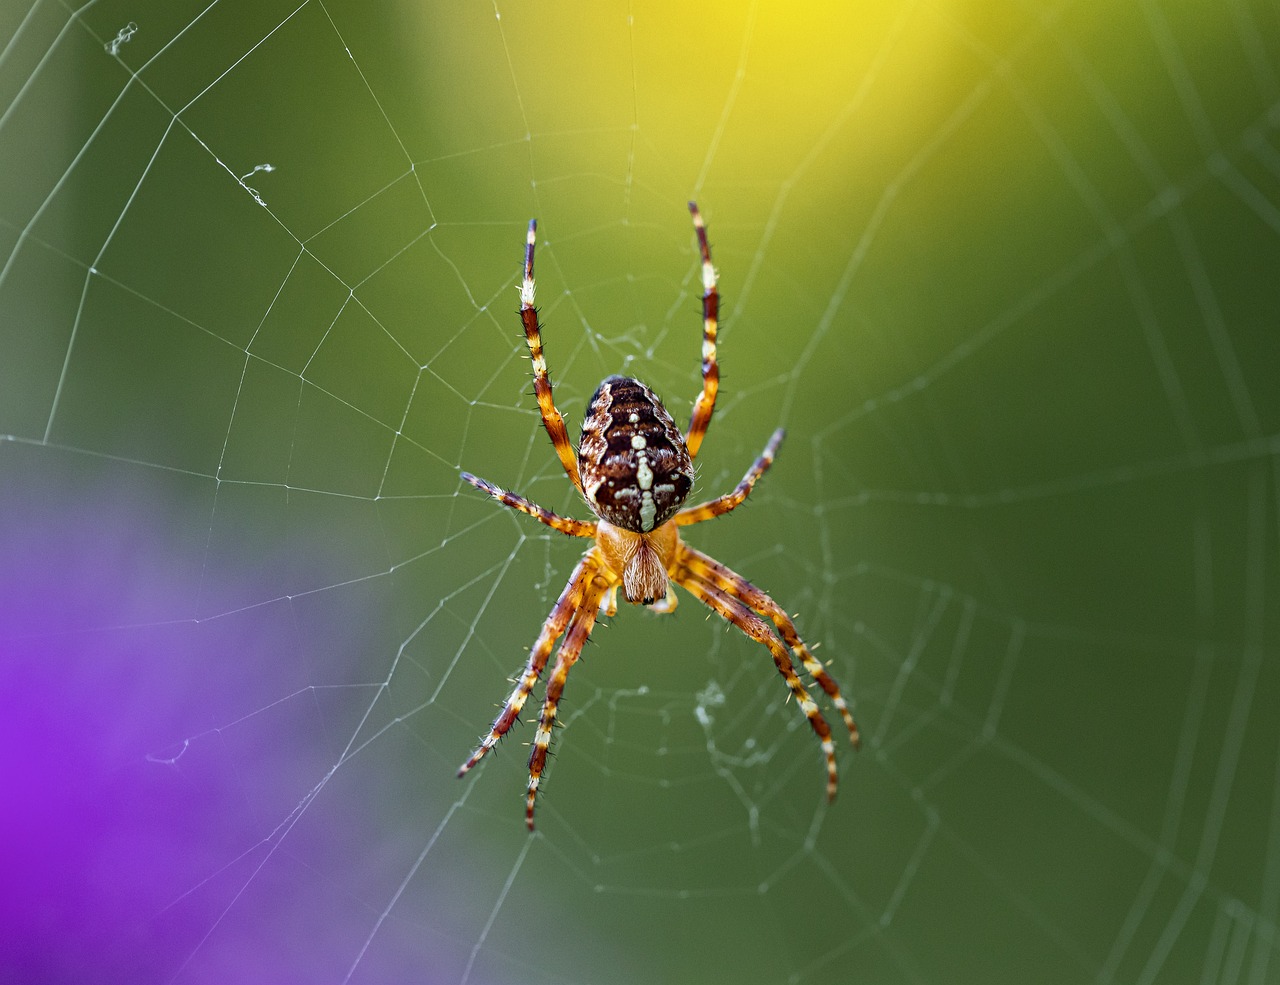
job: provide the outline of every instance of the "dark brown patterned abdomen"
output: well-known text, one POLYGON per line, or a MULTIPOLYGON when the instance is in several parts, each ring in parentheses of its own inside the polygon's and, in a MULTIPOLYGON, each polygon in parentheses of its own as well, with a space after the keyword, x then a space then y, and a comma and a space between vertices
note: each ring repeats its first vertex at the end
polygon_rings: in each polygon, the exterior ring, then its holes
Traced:
POLYGON ((579 449, 579 462, 585 496, 594 513, 605 521, 637 533, 647 533, 666 522, 680 509, 692 489, 694 470, 684 437, 659 399, 647 386, 632 378, 612 375, 599 386, 588 407, 579 449))

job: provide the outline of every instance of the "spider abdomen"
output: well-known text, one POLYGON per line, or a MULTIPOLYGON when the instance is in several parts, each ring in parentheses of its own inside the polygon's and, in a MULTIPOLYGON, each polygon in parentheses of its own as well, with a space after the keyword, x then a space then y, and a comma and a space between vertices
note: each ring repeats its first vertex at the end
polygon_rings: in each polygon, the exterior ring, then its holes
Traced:
POLYGON ((614 375, 603 381, 590 401, 582 431, 578 457, 584 493, 594 514, 612 524, 635 533, 648 533, 666 522, 679 510, 691 491, 695 471, 684 437, 656 394, 636 379, 614 375))

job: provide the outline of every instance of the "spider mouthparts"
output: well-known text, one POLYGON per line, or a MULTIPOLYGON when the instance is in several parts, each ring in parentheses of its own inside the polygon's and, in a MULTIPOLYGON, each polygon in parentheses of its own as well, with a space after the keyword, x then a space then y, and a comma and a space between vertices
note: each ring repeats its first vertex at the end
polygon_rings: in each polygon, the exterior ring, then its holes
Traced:
POLYGON ((622 578, 624 592, 629 602, 652 605, 655 601, 666 597, 668 588, 668 577, 662 558, 648 540, 639 538, 632 554, 625 562, 622 578))

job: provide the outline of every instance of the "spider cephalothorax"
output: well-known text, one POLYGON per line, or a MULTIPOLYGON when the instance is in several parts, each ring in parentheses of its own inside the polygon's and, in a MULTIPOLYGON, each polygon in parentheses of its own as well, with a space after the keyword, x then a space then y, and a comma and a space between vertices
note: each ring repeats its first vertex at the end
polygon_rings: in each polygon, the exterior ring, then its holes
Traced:
POLYGON ((859 731, 834 680, 801 639, 792 620, 771 597, 732 570, 684 543, 677 528, 721 516, 739 506, 772 462, 785 433, 779 428, 734 491, 692 507, 682 508, 694 484, 694 460, 713 413, 719 382, 716 343, 719 297, 703 219, 692 201, 690 205, 702 261, 703 299, 702 387, 687 432, 682 433, 655 393, 633 377, 611 376, 601 383, 589 404, 578 451, 573 450, 563 418, 555 407, 534 300, 535 221, 529 224, 521 289, 521 315, 534 372, 535 392, 542 418, 564 470, 598 520, 591 523, 563 517, 464 471, 462 478, 503 503, 563 533, 593 539, 547 619, 511 695, 482 742, 458 771, 461 776, 473 767, 513 725, 546 666, 557 640, 564 637, 550 678, 529 761, 526 821, 533 828, 534 806, 563 689, 600 612, 613 616, 619 587, 628 601, 669 613, 675 608, 672 580, 753 639, 767 646, 779 671, 820 741, 826 764, 828 798, 834 797, 838 783, 831 730, 796 672, 792 656, 832 700, 857 747, 859 731))

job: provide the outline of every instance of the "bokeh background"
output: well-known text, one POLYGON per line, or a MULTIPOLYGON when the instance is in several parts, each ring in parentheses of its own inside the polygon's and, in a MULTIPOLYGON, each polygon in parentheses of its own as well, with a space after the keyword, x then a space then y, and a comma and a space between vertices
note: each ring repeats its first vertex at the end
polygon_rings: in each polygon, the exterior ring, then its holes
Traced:
POLYGON ((0 7, 0 600, 0 978, 31 982, 1248 982, 1280 982, 1280 667, 1276 664, 1280 432, 1280 14, 1266 2, 617 3, 89 2, 18 1, 0 7), (866 738, 860 755, 841 747, 842 793, 825 805, 819 751, 763 648, 705 617, 688 595, 672 617, 627 609, 601 627, 570 681, 535 835, 523 829, 525 722, 472 777, 453 777, 509 685, 582 546, 488 503, 457 478, 462 468, 582 516, 539 425, 515 310, 525 224, 539 217, 538 297, 559 404, 575 430, 597 381, 615 371, 646 379, 683 421, 698 387, 700 280, 686 200, 705 211, 723 292, 723 395, 700 461, 699 496, 730 489, 779 424, 790 434, 776 465, 743 508, 690 536, 779 598, 851 697, 866 738))

